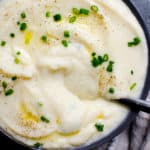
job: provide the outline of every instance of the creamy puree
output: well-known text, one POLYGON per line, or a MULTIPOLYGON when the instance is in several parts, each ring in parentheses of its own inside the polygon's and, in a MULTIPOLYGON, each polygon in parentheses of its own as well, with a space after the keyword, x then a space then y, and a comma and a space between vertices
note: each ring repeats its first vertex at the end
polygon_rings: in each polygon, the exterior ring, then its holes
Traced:
POLYGON ((130 11, 121 0, 30 0, 2 0, 0 3, 0 43, 0 92, 0 126, 16 139, 28 145, 36 147, 42 147, 47 149, 58 148, 70 148, 89 143, 105 136, 118 126, 128 114, 128 110, 126 107, 110 101, 107 99, 123 97, 138 97, 142 90, 145 78, 147 63, 147 49, 144 35, 140 26, 135 18, 130 11))

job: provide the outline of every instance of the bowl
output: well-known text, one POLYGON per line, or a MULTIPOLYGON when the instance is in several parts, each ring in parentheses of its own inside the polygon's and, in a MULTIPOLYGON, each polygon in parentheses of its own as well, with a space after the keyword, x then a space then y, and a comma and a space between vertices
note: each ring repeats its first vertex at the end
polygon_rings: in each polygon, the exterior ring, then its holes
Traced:
MULTIPOLYGON (((134 120, 137 115, 139 111, 133 108, 132 108, 125 119, 122 122, 119 126, 110 133, 103 138, 101 139, 96 140, 96 141, 89 144, 83 145, 77 148, 70 149, 73 150, 90 150, 94 148, 98 147, 108 142, 118 135, 129 126, 132 121, 134 120)), ((134 6, 130 0, 123 0, 123 1, 128 7, 132 12, 138 21, 142 28, 144 32, 146 39, 148 50, 148 64, 146 77, 143 90, 142 90, 140 98, 144 100, 145 100, 147 96, 150 89, 150 53, 150 39, 148 30, 141 15, 139 13, 135 6, 134 6)), ((0 131, 2 134, 2 139, 3 137, 6 142, 6 140, 10 140, 9 142, 10 146, 13 146, 13 148, 22 150, 32 149, 37 150, 34 148, 32 148, 20 142, 15 139, 9 134, 4 130, 2 129, 0 129, 0 131)))

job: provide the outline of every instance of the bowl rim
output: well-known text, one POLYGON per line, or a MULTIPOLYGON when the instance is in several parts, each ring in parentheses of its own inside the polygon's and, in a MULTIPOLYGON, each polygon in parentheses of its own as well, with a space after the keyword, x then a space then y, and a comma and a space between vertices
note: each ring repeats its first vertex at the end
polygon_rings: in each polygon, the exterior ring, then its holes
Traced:
MULTIPOLYGON (((150 88, 150 77, 149 79, 150 73, 150 37, 148 29, 144 20, 140 13, 131 1, 132 0, 122 0, 130 10, 135 17, 139 23, 144 32, 148 49, 148 63, 146 77, 144 84, 144 86, 140 96, 140 98, 144 100, 147 98, 150 88)), ((99 139, 94 142, 92 142, 86 145, 82 145, 76 148, 72 148, 71 150, 88 150, 99 147, 100 146, 106 143, 111 141, 114 137, 118 136, 121 132, 125 130, 135 118, 137 115, 139 111, 134 109, 132 109, 128 114, 126 118, 121 122, 119 126, 107 135, 101 139, 99 139)), ((14 142, 25 148, 37 150, 38 149, 29 146, 16 139, 6 131, 0 127, 0 133, 7 137, 14 142)), ((42 149, 41 147, 40 149, 42 149)))

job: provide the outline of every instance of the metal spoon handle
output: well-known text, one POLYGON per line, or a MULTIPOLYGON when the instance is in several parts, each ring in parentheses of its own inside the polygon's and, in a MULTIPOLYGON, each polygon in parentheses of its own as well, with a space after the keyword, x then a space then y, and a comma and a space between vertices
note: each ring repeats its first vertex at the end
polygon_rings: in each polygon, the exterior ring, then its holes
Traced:
POLYGON ((132 108, 145 112, 150 113, 150 102, 139 99, 122 98, 118 100, 120 101, 120 102, 129 106, 132 108))

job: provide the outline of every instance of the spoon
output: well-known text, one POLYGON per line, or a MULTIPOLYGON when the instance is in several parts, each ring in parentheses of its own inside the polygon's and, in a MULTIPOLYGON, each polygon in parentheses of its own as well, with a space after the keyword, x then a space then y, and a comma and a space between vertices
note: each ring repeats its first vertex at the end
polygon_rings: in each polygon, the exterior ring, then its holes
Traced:
POLYGON ((142 99, 128 98, 120 98, 122 99, 118 99, 119 102, 123 104, 125 104, 131 107, 131 108, 135 108, 134 109, 149 113, 150 113, 150 102, 142 100, 142 99))

